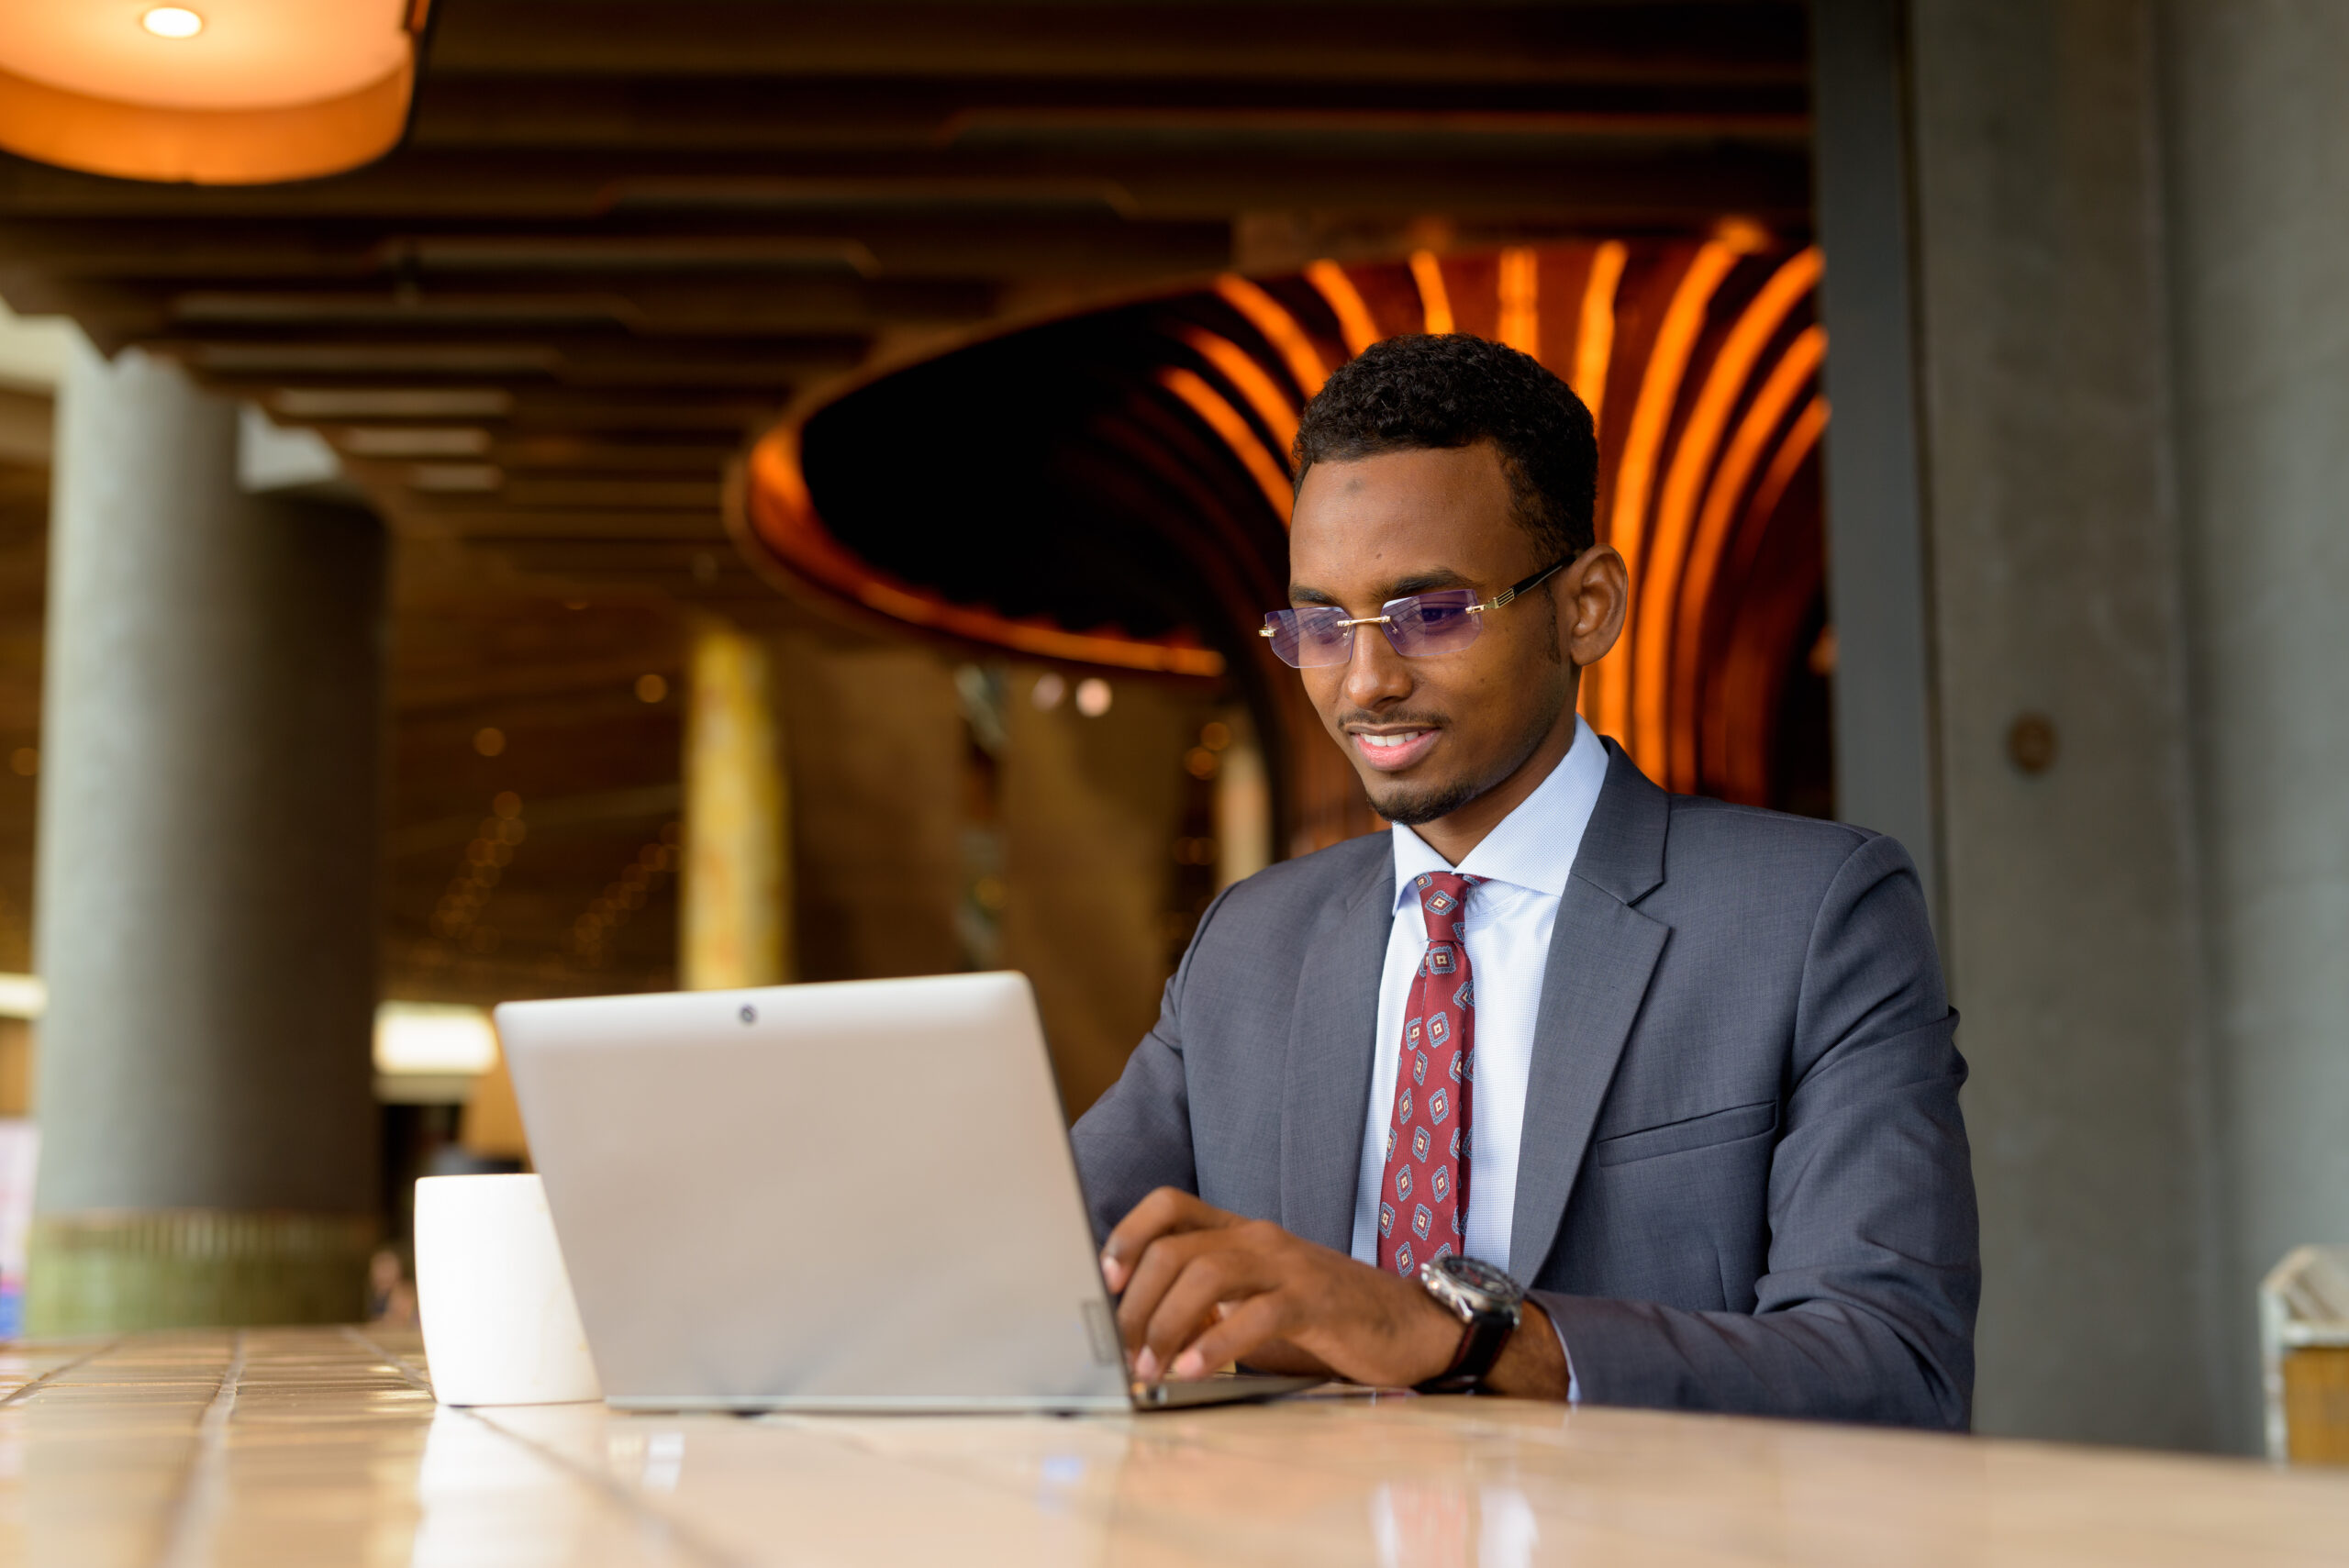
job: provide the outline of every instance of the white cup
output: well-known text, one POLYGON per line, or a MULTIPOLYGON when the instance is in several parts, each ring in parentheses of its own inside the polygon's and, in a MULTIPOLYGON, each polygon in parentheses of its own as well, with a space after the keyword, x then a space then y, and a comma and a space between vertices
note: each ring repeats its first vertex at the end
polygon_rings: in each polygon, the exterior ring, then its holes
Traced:
POLYGON ((534 1173, 425 1177, 415 1184, 415 1238, 417 1302, 430 1377, 439 1401, 454 1406, 553 1404, 599 1400, 602 1396, 540 1180, 534 1173))

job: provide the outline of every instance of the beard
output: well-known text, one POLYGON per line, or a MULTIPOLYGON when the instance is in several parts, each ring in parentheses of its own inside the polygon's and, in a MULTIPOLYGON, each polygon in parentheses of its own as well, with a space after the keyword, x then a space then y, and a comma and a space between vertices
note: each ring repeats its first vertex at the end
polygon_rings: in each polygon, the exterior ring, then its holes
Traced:
POLYGON ((1415 787, 1398 783, 1383 791, 1374 788, 1366 790, 1373 808, 1386 820, 1414 827, 1447 817, 1485 793, 1490 785, 1464 780, 1439 785, 1415 787))

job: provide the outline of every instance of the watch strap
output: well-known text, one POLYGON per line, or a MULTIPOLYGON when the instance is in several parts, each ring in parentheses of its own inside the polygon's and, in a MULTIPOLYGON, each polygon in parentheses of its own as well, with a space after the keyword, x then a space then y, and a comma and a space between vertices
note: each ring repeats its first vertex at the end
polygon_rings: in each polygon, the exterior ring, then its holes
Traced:
POLYGON ((1520 1320, 1520 1313, 1513 1309, 1506 1313, 1479 1313, 1465 1319, 1463 1338, 1452 1363, 1445 1371, 1416 1386, 1418 1392, 1428 1394, 1464 1394, 1478 1392, 1520 1320))

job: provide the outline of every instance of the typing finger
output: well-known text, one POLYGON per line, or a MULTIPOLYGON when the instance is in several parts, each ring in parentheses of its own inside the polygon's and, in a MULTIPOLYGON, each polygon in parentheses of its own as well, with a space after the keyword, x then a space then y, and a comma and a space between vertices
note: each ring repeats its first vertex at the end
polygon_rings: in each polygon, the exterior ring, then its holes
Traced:
MULTIPOLYGON (((1120 1337, 1129 1353, 1138 1357, 1145 1349, 1148 1328, 1163 1296, 1196 1256, 1217 1242, 1212 1232, 1194 1231, 1163 1235, 1151 1241, 1136 1260, 1116 1307, 1120 1337)), ((1142 1373, 1137 1362, 1138 1374, 1149 1378, 1155 1375, 1155 1370, 1142 1373)))
POLYGON ((1248 1358, 1262 1348, 1279 1340, 1286 1325, 1286 1310, 1283 1296, 1276 1290, 1258 1294, 1231 1307, 1174 1357, 1168 1374, 1180 1380, 1204 1376, 1214 1368, 1248 1358))
POLYGON ((1147 1195, 1113 1229, 1102 1251, 1101 1262, 1105 1282, 1113 1294, 1126 1290, 1136 1262, 1153 1241, 1163 1236, 1204 1228, 1229 1218, 1191 1194, 1163 1185, 1147 1195))
POLYGON ((1228 1318, 1245 1307, 1246 1300, 1278 1283, 1264 1258, 1245 1249, 1225 1244, 1204 1249, 1190 1259, 1160 1298, 1149 1320, 1142 1349, 1155 1368, 1165 1369, 1206 1328, 1221 1318, 1228 1318))

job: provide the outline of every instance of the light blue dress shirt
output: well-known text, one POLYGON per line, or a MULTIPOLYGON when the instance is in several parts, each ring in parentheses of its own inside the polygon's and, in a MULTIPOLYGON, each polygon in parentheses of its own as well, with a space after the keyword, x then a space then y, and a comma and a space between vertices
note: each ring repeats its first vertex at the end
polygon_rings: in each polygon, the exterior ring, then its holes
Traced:
POLYGON ((1607 774, 1607 755, 1598 737, 1578 717, 1570 751, 1543 782, 1454 867, 1408 826, 1394 824, 1395 912, 1382 973, 1372 1085, 1361 1155, 1352 1241, 1353 1257, 1375 1264, 1386 1135, 1397 1083, 1405 1007, 1427 941, 1425 922, 1409 884, 1421 873, 1446 870, 1487 879, 1465 899, 1464 940, 1476 991, 1471 1150, 1464 1253, 1508 1269, 1525 1105, 1539 1003, 1560 900, 1607 774))

